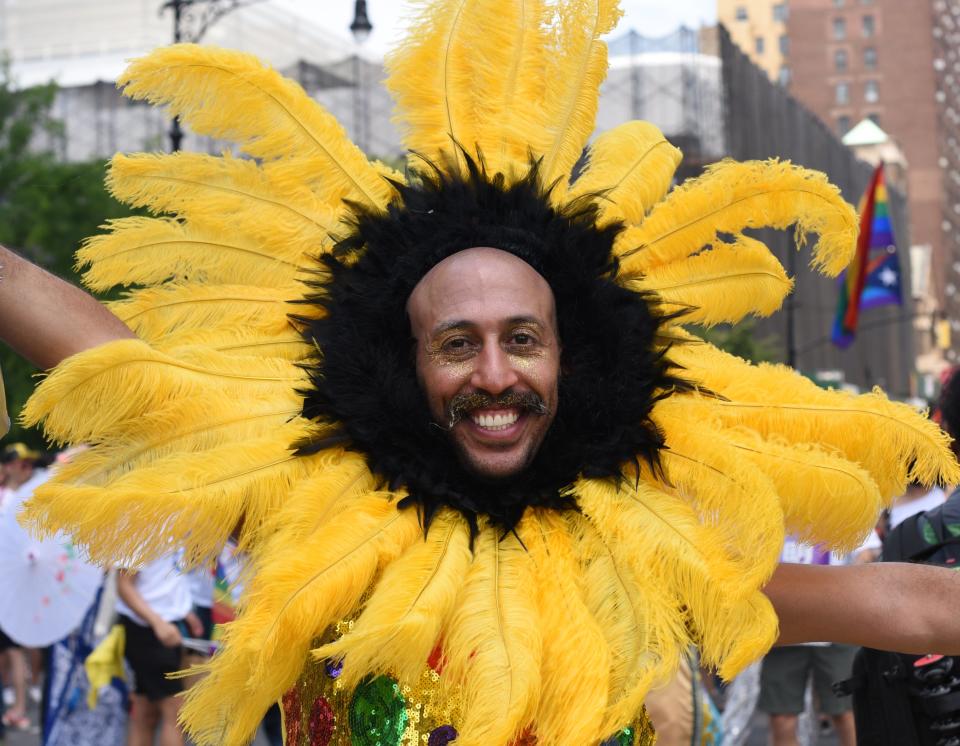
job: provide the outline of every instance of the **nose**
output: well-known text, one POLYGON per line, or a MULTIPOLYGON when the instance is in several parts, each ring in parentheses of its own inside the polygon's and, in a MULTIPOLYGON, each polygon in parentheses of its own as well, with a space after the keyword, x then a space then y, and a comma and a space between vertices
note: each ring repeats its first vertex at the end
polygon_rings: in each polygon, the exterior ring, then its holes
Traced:
POLYGON ((519 381, 519 377, 512 364, 510 356, 497 344, 485 345, 477 359, 470 382, 473 387, 491 394, 497 395, 516 385, 519 381))

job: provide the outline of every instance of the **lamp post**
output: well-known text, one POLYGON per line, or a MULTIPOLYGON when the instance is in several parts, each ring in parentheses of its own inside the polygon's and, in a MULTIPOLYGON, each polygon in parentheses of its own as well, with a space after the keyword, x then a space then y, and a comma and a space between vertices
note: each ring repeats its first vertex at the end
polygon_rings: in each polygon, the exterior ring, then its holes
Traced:
MULTIPOLYGON (((233 11, 260 1, 261 0, 166 0, 160 8, 161 16, 168 8, 173 10, 173 34, 174 44, 184 41, 194 43, 199 42, 208 29, 212 25, 225 15, 233 11)), ((171 151, 175 152, 181 149, 183 134, 178 117, 174 117, 169 132, 171 151)))
POLYGON ((360 46, 365 42, 373 28, 367 13, 366 0, 355 0, 354 19, 349 27, 357 46, 353 59, 354 95, 354 107, 355 139, 360 149, 366 151, 368 147, 368 117, 369 117, 366 86, 363 77, 363 65, 360 56, 360 46))

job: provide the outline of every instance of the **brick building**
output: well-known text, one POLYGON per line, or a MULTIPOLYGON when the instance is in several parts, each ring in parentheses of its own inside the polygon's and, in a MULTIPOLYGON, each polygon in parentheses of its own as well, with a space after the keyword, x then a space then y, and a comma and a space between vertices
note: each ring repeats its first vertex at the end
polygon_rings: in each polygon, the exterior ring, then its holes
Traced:
MULTIPOLYGON (((907 195, 909 203, 909 238, 916 251, 929 253, 929 287, 935 316, 950 319, 955 344, 960 336, 960 0, 787 0, 784 51, 779 72, 766 68, 769 75, 787 85, 788 91, 841 136, 866 117, 874 121, 901 147, 907 162, 907 195)), ((780 0, 718 0, 718 10, 732 15, 731 37, 737 40, 737 26, 749 26, 750 20, 736 20, 752 13, 761 17, 770 16, 780 0)), ((759 64, 763 63, 749 43, 740 47, 759 64)), ((956 361, 956 352, 949 351, 946 359, 956 361)))

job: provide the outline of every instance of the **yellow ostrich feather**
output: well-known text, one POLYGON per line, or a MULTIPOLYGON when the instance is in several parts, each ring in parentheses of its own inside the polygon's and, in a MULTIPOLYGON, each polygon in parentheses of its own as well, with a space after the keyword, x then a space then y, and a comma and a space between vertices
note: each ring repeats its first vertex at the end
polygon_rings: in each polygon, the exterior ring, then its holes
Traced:
POLYGON ((26 516, 50 535, 59 530, 69 533, 97 564, 135 566, 169 553, 171 544, 182 548, 188 565, 214 558, 242 520, 245 532, 253 531, 264 519, 281 506, 292 485, 313 470, 312 459, 296 456, 290 445, 310 432, 312 424, 299 418, 280 426, 274 433, 189 454, 180 453, 156 459, 153 463, 126 472, 102 486, 58 482, 38 489, 26 516))
POLYGON ((608 735, 628 724, 640 710, 651 687, 663 682, 675 671, 687 633, 683 620, 676 612, 676 601, 671 591, 643 572, 637 573, 629 559, 614 552, 590 521, 576 513, 564 517, 570 529, 582 568, 586 603, 606 638, 610 656, 609 699, 604 711, 604 724, 600 731, 608 735))
POLYGON ((658 128, 648 122, 634 121, 621 124, 599 135, 588 151, 588 163, 569 191, 569 197, 573 199, 587 195, 598 195, 602 224, 617 220, 630 224, 641 224, 648 211, 663 198, 671 186, 675 171, 682 158, 682 153, 667 141, 658 128))
POLYGON ((440 154, 452 155, 454 141, 471 150, 477 142, 476 105, 474 100, 475 80, 471 49, 473 45, 482 45, 486 28, 470 22, 471 0, 420 0, 414 5, 420 12, 407 39, 387 56, 386 64, 389 74, 386 84, 395 99, 397 111, 396 121, 404 131, 403 143, 407 149, 437 162, 444 161, 440 154))
MULTIPOLYGON (((675 401, 694 422, 704 418, 722 420, 727 426, 742 425, 753 429, 765 437, 779 437, 791 443, 817 443, 826 448, 831 448, 868 472, 885 500, 902 493, 908 478, 927 484, 952 484, 960 482, 960 466, 950 454, 949 437, 934 423, 918 414, 908 405, 890 401, 878 388, 869 394, 854 395, 847 392, 823 389, 786 366, 766 364, 753 365, 701 341, 671 347, 670 357, 684 367, 686 377, 723 396, 727 400, 710 400, 678 396, 675 401)), ((695 338, 677 329, 677 335, 689 341, 695 338)))
POLYGON ((353 689, 365 676, 392 673, 402 682, 416 682, 432 652, 439 643, 441 630, 449 617, 471 562, 469 530, 464 520, 450 510, 444 510, 434 518, 425 540, 414 544, 400 557, 387 567, 359 617, 348 632, 340 638, 313 651, 315 658, 341 660, 345 663, 340 678, 344 687, 353 689))
POLYGON ((281 334, 292 329, 288 314, 300 309, 288 302, 303 292, 241 285, 210 285, 169 283, 162 286, 135 291, 125 299, 109 303, 110 310, 133 331, 147 341, 161 343, 171 334, 193 330, 233 330, 239 327, 270 335, 281 334))
POLYGON ((251 394, 281 395, 300 386, 305 380, 305 373, 288 361, 247 358, 237 359, 215 353, 193 350, 190 355, 177 358, 158 352, 142 341, 130 339, 111 342, 74 355, 68 365, 57 366, 41 383, 23 410, 22 420, 27 427, 43 423, 47 436, 59 442, 96 442, 109 439, 117 428, 121 430, 144 413, 160 409, 169 401, 193 393, 201 394, 212 390, 231 395, 240 400, 251 394))
POLYGON ((359 148, 350 141, 344 129, 331 114, 310 98, 298 84, 282 76, 250 54, 186 43, 162 48, 130 64, 117 83, 128 97, 166 106, 197 133, 230 140, 239 144, 245 153, 262 160, 309 156, 316 174, 343 195, 376 208, 384 208, 393 195, 390 185, 380 177, 359 148))
POLYGON ((479 123, 478 148, 490 173, 504 173, 508 176, 529 166, 530 153, 543 153, 549 145, 549 134, 542 100, 548 59, 546 50, 549 13, 545 0, 480 0, 471 4, 476 13, 500 19, 500 23, 488 25, 471 49, 476 58, 476 104, 479 123))
POLYGON ((786 530, 801 541, 826 544, 836 551, 844 553, 855 550, 875 523, 883 504, 877 485, 866 471, 845 458, 828 453, 814 445, 792 445, 782 442, 764 440, 757 434, 744 428, 725 431, 722 437, 753 466, 767 475, 776 485, 783 511, 786 530))
POLYGON ((399 511, 387 493, 373 493, 363 498, 351 500, 350 508, 339 513, 309 536, 292 543, 281 531, 270 536, 259 553, 242 614, 225 630, 223 650, 204 668, 209 675, 188 691, 181 718, 198 746, 244 743, 253 737, 264 711, 293 685, 307 658, 311 641, 334 623, 355 611, 379 568, 412 545, 421 533, 415 510, 399 511))
POLYGON ((114 427, 108 439, 80 453, 56 470, 53 483, 103 486, 119 476, 139 467, 152 465, 158 459, 178 453, 200 452, 230 443, 264 437, 298 416, 302 408, 301 397, 293 390, 274 391, 272 396, 247 394, 242 411, 237 410, 235 397, 217 390, 204 390, 171 399, 156 409, 114 427))
POLYGON ((117 199, 132 205, 147 207, 154 213, 169 212, 198 225, 211 220, 216 226, 227 221, 239 232, 258 240, 287 242, 290 251, 313 253, 331 244, 331 236, 340 225, 340 212, 317 198, 309 189, 290 174, 273 167, 225 155, 218 157, 188 153, 167 155, 117 155, 112 159, 106 185, 117 199))
POLYGON ((578 504, 616 554, 632 564, 635 572, 647 574, 654 582, 659 582, 675 596, 677 609, 683 609, 690 636, 686 641, 698 644, 704 661, 728 677, 770 649, 776 637, 776 617, 768 603, 765 607, 758 586, 745 583, 736 566, 724 553, 716 530, 702 524, 691 507, 682 499, 653 488, 642 481, 630 490, 597 480, 585 480, 576 484, 578 504))
POLYGON ((768 316, 778 310, 794 285, 779 262, 764 244, 754 239, 739 235, 733 244, 717 242, 708 250, 676 262, 652 268, 635 286, 655 290, 670 311, 673 305, 687 309, 682 318, 683 323, 694 323, 709 326, 719 323, 736 323, 748 315, 768 316))
POLYGON ((84 268, 83 279, 85 285, 95 291, 105 291, 116 285, 157 285, 172 281, 190 281, 220 284, 251 285, 287 289, 292 287, 308 258, 297 248, 284 244, 265 244, 231 228, 227 222, 208 220, 202 227, 169 219, 134 217, 111 221, 108 225, 110 232, 86 240, 76 256, 77 269, 84 268))
POLYGON ((715 242, 721 233, 740 233, 743 229, 768 227, 783 229, 796 224, 797 238, 801 244, 810 233, 818 235, 810 264, 819 271, 834 277, 849 264, 855 250, 858 222, 853 208, 843 200, 837 188, 828 182, 823 174, 776 160, 744 162, 725 160, 708 167, 704 174, 681 185, 651 210, 643 224, 625 231, 616 239, 615 252, 621 257, 624 274, 641 275, 653 268, 678 261, 715 242))
POLYGON ((156 349, 176 356, 181 349, 199 347, 233 356, 244 356, 277 358, 294 361, 301 361, 316 352, 315 347, 306 342, 301 334, 289 324, 281 329, 262 330, 241 327, 210 329, 185 329, 163 335, 152 344, 156 349))
MULTIPOLYGON (((743 459, 743 454, 730 447, 724 439, 725 432, 709 420, 699 420, 697 428, 691 428, 682 408, 674 406, 675 396, 656 403, 651 417, 664 434, 666 447, 661 456, 664 469, 664 481, 675 488, 692 505, 703 524, 713 529, 726 554, 735 564, 744 586, 759 587, 766 583, 775 568, 784 540, 783 514, 773 482, 743 459)), ((648 472, 643 477, 649 482, 657 484, 648 472)))
POLYGON ((541 626, 535 599, 530 590, 535 587, 534 570, 530 556, 513 533, 501 538, 501 531, 494 526, 484 525, 475 541, 473 562, 465 577, 452 614, 443 632, 446 682, 463 687, 464 713, 457 740, 468 746, 509 743, 531 725, 540 700, 540 673, 542 662, 541 626))
POLYGON ((607 48, 601 37, 613 30, 621 14, 617 0, 572 0, 563 6, 557 31, 559 38, 549 59, 544 96, 546 120, 550 133, 550 145, 543 153, 542 173, 546 184, 561 179, 555 199, 563 196, 570 173, 594 129, 600 86, 607 74, 607 48))
POLYGON ((536 734, 539 742, 563 746, 579 746, 583 744, 598 743, 611 734, 602 732, 604 710, 609 697, 611 652, 599 624, 585 605, 582 577, 574 555, 566 522, 558 515, 549 511, 531 510, 518 528, 535 566, 536 594, 543 631, 543 648, 540 704, 536 717, 536 734))

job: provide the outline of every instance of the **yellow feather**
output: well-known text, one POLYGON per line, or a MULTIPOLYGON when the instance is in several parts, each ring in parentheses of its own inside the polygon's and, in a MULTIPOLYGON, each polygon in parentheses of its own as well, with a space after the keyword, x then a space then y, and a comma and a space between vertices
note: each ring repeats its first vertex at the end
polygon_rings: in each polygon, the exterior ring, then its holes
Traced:
POLYGON ((670 357, 685 369, 686 377, 723 396, 726 400, 687 396, 673 397, 673 406, 681 407, 690 421, 719 419, 728 426, 741 425, 751 428, 766 438, 779 437, 791 443, 813 443, 841 454, 867 471, 876 483, 884 501, 902 493, 908 478, 927 484, 954 484, 960 482, 960 468, 949 447, 950 439, 940 428, 905 404, 890 401, 879 388, 868 394, 856 395, 841 391, 822 389, 787 366, 766 364, 755 366, 717 349, 677 329, 673 332, 690 343, 671 347, 670 357))
POLYGON ((542 658, 539 616, 531 589, 535 587, 531 558, 512 533, 502 538, 500 529, 484 524, 476 540, 474 560, 466 576, 452 616, 444 632, 445 679, 463 688, 464 716, 457 739, 465 746, 484 746, 509 743, 531 724, 539 702, 542 658))
POLYGON ((220 391, 208 390, 171 399, 158 408, 126 421, 119 427, 113 428, 108 440, 88 448, 57 469, 55 483, 103 486, 119 476, 139 467, 152 465, 157 459, 178 453, 198 452, 226 444, 263 437, 298 416, 303 408, 301 398, 292 388, 266 396, 247 393, 242 411, 238 411, 235 398, 220 391))
POLYGON ((286 242, 291 252, 314 253, 331 243, 330 234, 340 228, 340 212, 320 200, 295 176, 277 166, 265 165, 225 155, 218 157, 182 152, 170 155, 118 155, 113 158, 107 178, 107 186, 117 199, 132 205, 148 207, 153 213, 166 212, 174 213, 198 226, 208 221, 218 226, 227 220, 237 232, 259 241, 286 242))
POLYGON ((496 23, 485 23, 481 34, 474 40, 471 49, 476 58, 476 104, 478 112, 478 138, 479 148, 490 173, 502 172, 508 176, 529 167, 530 153, 543 153, 550 144, 543 103, 543 95, 548 55, 547 21, 548 11, 544 0, 478 0, 470 5, 471 22, 480 23, 471 16, 497 19, 496 23))
POLYGON ((132 330, 147 341, 165 343, 168 336, 178 332, 194 330, 232 330, 242 327, 254 332, 277 336, 291 330, 291 324, 287 315, 300 309, 289 302, 302 293, 302 289, 278 289, 239 285, 167 284, 159 287, 147 288, 133 292, 126 299, 109 303, 109 309, 132 330))
MULTIPOLYGON (((759 589, 759 581, 745 582, 736 565, 723 553, 723 544, 716 529, 702 524, 692 509, 683 499, 657 490, 642 481, 628 492, 606 481, 582 480, 575 485, 578 503, 618 559, 631 564, 635 572, 644 574, 674 595, 677 614, 687 622, 690 640, 700 647, 704 661, 728 676, 767 651, 776 638, 776 618, 759 589)), ((681 639, 675 642, 682 647, 687 640, 681 639)))
POLYGON ((109 222, 110 233, 88 238, 76 255, 77 268, 87 267, 83 274, 84 284, 96 291, 105 291, 116 285, 157 285, 171 280, 222 284, 253 285, 285 289, 293 287, 299 268, 308 262, 299 249, 277 244, 268 245, 236 231, 226 224, 208 220, 205 225, 199 226, 168 219, 133 217, 109 222))
POLYGON ((397 108, 396 120, 403 131, 403 142, 407 149, 435 161, 442 162, 441 154, 453 154, 453 140, 472 150, 477 141, 474 95, 475 82, 472 63, 471 46, 486 30, 486 26, 468 22, 471 0, 420 0, 413 6, 420 11, 406 39, 386 57, 386 65, 389 75, 385 84, 393 95, 397 108))
POLYGON ((725 160, 708 167, 705 173, 675 189, 651 211, 641 226, 627 229, 616 239, 615 252, 621 257, 623 272, 640 276, 652 268, 678 261, 715 242, 721 233, 738 233, 747 228, 786 228, 795 223, 798 242, 802 244, 808 234, 818 234, 810 265, 832 277, 847 267, 855 249, 858 225, 855 212, 823 174, 774 160, 741 163, 725 160))
POLYGON ((588 163, 568 193, 571 199, 594 194, 599 195, 598 200, 603 223, 620 220, 630 224, 641 224, 648 211, 663 198, 671 186, 674 173, 682 158, 682 153, 667 141, 657 127, 643 120, 624 123, 599 135, 588 151, 588 163))
POLYGON ((315 177, 331 183, 331 191, 377 208, 384 208, 394 194, 391 188, 379 175, 332 115, 311 99, 297 83, 283 77, 252 55, 210 47, 182 44, 161 48, 132 63, 118 81, 126 96, 169 107, 171 114, 179 116, 197 133, 236 142, 251 156, 265 160, 296 157, 310 159, 315 177))
POLYGON ((259 438, 240 441, 193 453, 174 453, 121 475, 102 486, 65 483, 58 479, 38 489, 26 516, 48 536, 62 530, 71 535, 76 543, 85 548, 96 563, 135 566, 169 553, 171 546, 183 547, 187 564, 200 562, 215 556, 242 519, 245 532, 251 532, 282 504, 292 484, 308 475, 313 468, 313 459, 294 455, 292 445, 311 433, 312 423, 298 418, 259 438))
POLYGON ((748 460, 753 467, 763 472, 775 483, 783 510, 786 530, 804 542, 828 544, 832 549, 845 553, 857 548, 868 531, 873 528, 883 503, 876 484, 867 472, 847 459, 827 453, 812 445, 793 445, 764 440, 755 433, 742 428, 726 431, 724 438, 748 460))
MULTIPOLYGON (((669 311, 673 305, 687 309, 682 318, 683 323, 694 323, 709 326, 719 323, 736 323, 748 315, 768 316, 779 309, 787 295, 792 291, 793 283, 781 265, 766 246, 757 240, 740 235, 733 244, 718 242, 710 249, 676 262, 651 268, 643 278, 634 284, 638 288, 652 289, 660 296, 669 311)), ((625 283, 630 288, 634 283, 625 283)))
POLYGON ((22 420, 29 427, 43 422, 47 436, 60 442, 89 442, 108 441, 116 431, 129 426, 129 420, 142 417, 144 413, 161 409, 169 402, 183 396, 214 391, 242 400, 249 395, 282 396, 305 382, 305 373, 290 362, 251 358, 237 359, 215 353, 196 350, 177 358, 156 351, 140 340, 118 340, 76 354, 55 367, 38 387, 23 409, 22 420))
POLYGON ((368 497, 350 500, 351 505, 312 534, 296 540, 280 531, 271 535, 258 553, 251 583, 236 621, 226 627, 223 650, 205 667, 209 674, 188 692, 181 716, 189 734, 199 746, 245 743, 252 738, 265 711, 295 682, 306 661, 311 642, 335 622, 353 615, 380 567, 405 550, 422 535, 415 510, 399 511, 387 493, 368 493, 368 497))
POLYGON ((611 734, 632 722, 641 708, 650 687, 664 682, 676 670, 687 635, 683 619, 678 612, 673 591, 659 584, 659 578, 650 578, 645 571, 637 573, 626 557, 615 554, 590 521, 580 515, 571 513, 564 517, 571 531, 584 573, 585 599, 588 607, 606 638, 610 656, 610 698, 604 712, 603 734, 611 734))
POLYGON ((441 631, 451 613, 462 582, 470 565, 469 531, 463 519, 452 511, 444 510, 435 517, 424 541, 415 543, 399 558, 387 567, 359 617, 349 631, 339 639, 312 652, 319 659, 344 660, 344 666, 340 678, 345 689, 354 688, 365 676, 391 673, 404 683, 417 682, 428 659, 440 640, 441 631))
POLYGON ((288 326, 281 331, 244 328, 232 329, 185 329, 165 335, 154 343, 156 349, 176 355, 181 348, 190 347, 203 347, 232 356, 248 356, 280 358, 295 361, 300 361, 316 353, 316 348, 306 342, 300 333, 288 326))
POLYGON ((579 746, 598 743, 610 734, 601 730, 609 692, 610 651, 602 630, 585 605, 583 579, 573 554, 571 539, 564 519, 551 511, 538 510, 529 512, 518 528, 521 538, 528 549, 536 571, 536 595, 543 632, 543 650, 540 705, 536 717, 537 741, 556 746, 579 746))
MULTIPOLYGON (((776 566, 784 539, 783 514, 774 485, 768 477, 744 460, 742 453, 728 445, 724 438, 725 432, 712 420, 699 420, 696 428, 691 428, 683 409, 672 406, 676 396, 657 402, 651 416, 665 436, 666 447, 661 454, 666 483, 672 486, 693 505, 700 521, 713 530, 727 557, 734 562, 744 585, 758 588, 767 582, 776 566)), ((653 476, 645 473, 643 477, 653 482, 653 476)))
POLYGON ((548 59, 545 96, 546 123, 550 131, 550 145, 543 153, 543 176, 546 184, 561 179, 556 197, 561 198, 572 168, 579 158, 594 128, 599 95, 599 88, 607 74, 607 48, 601 37, 613 30, 621 14, 617 0, 571 0, 560 5, 559 38, 548 59))

